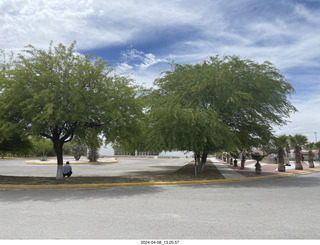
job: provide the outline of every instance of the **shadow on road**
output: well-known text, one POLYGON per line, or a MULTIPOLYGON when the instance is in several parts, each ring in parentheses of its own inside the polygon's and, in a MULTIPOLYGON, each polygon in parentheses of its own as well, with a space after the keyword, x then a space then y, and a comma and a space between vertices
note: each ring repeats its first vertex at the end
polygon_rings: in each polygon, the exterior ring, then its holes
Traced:
POLYGON ((272 189, 281 187, 282 188, 294 188, 296 189, 308 187, 320 187, 320 172, 312 172, 314 173, 309 173, 290 176, 282 177, 275 177, 264 179, 251 180, 245 181, 239 181, 223 183, 205 184, 189 185, 185 185, 185 187, 200 188, 240 188, 238 189, 245 188, 251 188, 272 189))
POLYGON ((155 194, 159 193, 164 189, 160 186, 129 186, 127 187, 117 187, 95 188, 71 189, 30 189, 24 190, 20 189, 0 190, 1 199, 1 203, 10 203, 28 201, 35 201, 56 202, 72 200, 87 200, 100 198, 104 199, 109 198, 123 198, 125 203, 126 197, 135 196, 141 196, 151 194, 155 194))

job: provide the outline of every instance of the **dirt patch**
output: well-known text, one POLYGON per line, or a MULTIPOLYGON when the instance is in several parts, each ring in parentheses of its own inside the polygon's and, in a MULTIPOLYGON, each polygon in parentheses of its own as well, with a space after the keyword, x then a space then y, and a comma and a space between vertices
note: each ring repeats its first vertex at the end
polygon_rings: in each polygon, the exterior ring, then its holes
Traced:
POLYGON ((133 176, 102 177, 76 177, 64 178, 61 180, 57 180, 53 177, 30 177, 8 176, 0 176, 0 184, 28 185, 48 185, 71 184, 88 184, 111 183, 124 183, 147 182, 155 182, 182 181, 203 180, 224 179, 224 177, 218 170, 211 162, 207 162, 206 167, 204 172, 198 174, 198 178, 194 176, 194 163, 191 162, 171 174, 163 175, 155 175, 133 176))

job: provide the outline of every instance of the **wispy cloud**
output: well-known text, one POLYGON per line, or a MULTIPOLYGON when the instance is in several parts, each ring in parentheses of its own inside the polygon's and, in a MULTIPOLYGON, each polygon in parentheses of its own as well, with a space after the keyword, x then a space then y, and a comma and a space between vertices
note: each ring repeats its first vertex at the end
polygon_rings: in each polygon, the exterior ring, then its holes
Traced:
MULTIPOLYGON (((125 45, 129 42, 143 38, 140 34, 148 32, 154 28, 156 23, 157 28, 163 28, 174 25, 179 25, 193 20, 196 14, 180 7, 170 1, 160 1, 155 3, 150 1, 132 1, 128 0, 110 1, 97 0, 93 1, 80 0, 55 0, 49 1, 35 0, 31 1, 13 0, 2 0, 0 3, 0 32, 2 35, 0 42, 0 47, 5 48, 20 48, 28 44, 36 44, 46 48, 50 40, 54 40, 57 42, 70 43, 74 40, 78 40, 78 46, 83 49, 101 47, 110 45, 121 44, 125 45)), ((156 32, 151 35, 157 35, 156 32)))
POLYGON ((320 98, 304 98, 306 99, 293 100, 293 104, 298 108, 298 112, 291 115, 288 125, 281 127, 283 128, 274 127, 277 135, 285 134, 289 135, 293 135, 299 133, 307 136, 310 142, 315 142, 315 132, 319 135, 318 140, 320 140, 320 129, 319 125, 320 119, 320 114, 318 113, 320 104, 320 98))
POLYGON ((121 52, 121 59, 123 62, 118 64, 118 67, 123 70, 127 69, 128 70, 136 69, 139 71, 147 69, 149 67, 158 63, 167 62, 167 59, 157 58, 154 54, 150 53, 145 53, 136 49, 132 48, 130 48, 125 51, 121 52))
POLYGON ((137 1, 129 0, 106 1, 102 0, 53 0, 49 1, 39 0, 0 0, 0 49, 12 50, 21 49, 26 45, 31 44, 41 48, 47 48, 51 40, 57 43, 61 42, 67 45, 76 40, 78 49, 84 51, 91 50, 98 56, 112 58, 113 65, 121 72, 129 74, 140 83, 147 83, 150 87, 153 81, 162 71, 171 67, 167 64, 173 61, 177 63, 197 63, 212 55, 238 55, 245 58, 250 58, 259 62, 267 60, 276 65, 298 91, 293 97, 293 103, 302 111, 292 117, 294 121, 292 125, 301 126, 303 118, 308 118, 305 124, 316 122, 320 124, 320 118, 310 118, 306 115, 316 108, 319 102, 312 99, 319 94, 320 42, 320 2, 311 0, 287 1, 270 0, 266 1, 254 0, 236 0, 232 1, 218 0, 181 1, 163 0, 159 1, 141 0, 137 1))

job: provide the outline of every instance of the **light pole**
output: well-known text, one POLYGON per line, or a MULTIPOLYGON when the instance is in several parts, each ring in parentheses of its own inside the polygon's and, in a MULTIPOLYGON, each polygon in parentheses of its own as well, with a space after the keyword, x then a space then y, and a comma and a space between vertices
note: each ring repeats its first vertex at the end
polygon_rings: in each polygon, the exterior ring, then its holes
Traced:
POLYGON ((315 142, 317 142, 317 132, 313 132, 315 133, 315 142))

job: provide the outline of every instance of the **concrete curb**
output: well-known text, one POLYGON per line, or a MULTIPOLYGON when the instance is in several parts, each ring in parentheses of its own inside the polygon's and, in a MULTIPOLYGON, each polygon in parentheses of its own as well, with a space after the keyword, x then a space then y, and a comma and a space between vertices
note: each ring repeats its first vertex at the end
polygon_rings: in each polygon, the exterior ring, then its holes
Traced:
POLYGON ((320 168, 316 168, 318 169, 300 171, 296 172, 277 174, 269 175, 265 176, 251 177, 240 178, 230 179, 206 180, 190 181, 184 181, 162 182, 146 182, 124 183, 109 183, 87 184, 69 184, 47 185, 24 185, 4 184, 0 184, 0 188, 21 189, 58 189, 81 188, 95 188, 110 187, 133 186, 143 186, 166 185, 174 185, 199 184, 222 183, 246 181, 265 179, 290 176, 308 173, 313 172, 320 171, 320 168))

